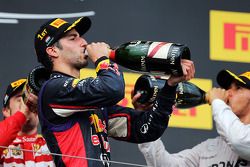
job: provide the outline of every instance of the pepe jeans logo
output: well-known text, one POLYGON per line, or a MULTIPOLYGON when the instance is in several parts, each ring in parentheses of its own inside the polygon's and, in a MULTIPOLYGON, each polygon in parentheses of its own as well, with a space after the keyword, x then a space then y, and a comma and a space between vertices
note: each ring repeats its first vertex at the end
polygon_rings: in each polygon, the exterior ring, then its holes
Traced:
POLYGON ((149 129, 150 128, 153 117, 153 116, 151 113, 150 115, 147 122, 141 126, 140 131, 143 135, 144 134, 148 133, 149 129))
POLYGON ((142 134, 146 134, 147 133, 149 128, 148 125, 149 124, 143 124, 140 130, 142 134))

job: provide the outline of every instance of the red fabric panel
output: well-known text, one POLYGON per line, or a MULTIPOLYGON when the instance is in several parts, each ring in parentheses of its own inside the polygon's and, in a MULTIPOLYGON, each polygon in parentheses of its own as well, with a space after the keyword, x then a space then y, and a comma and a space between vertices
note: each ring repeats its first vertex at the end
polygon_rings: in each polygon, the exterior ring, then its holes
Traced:
MULTIPOLYGON (((86 157, 86 153, 84 140, 79 124, 77 123, 71 128, 66 131, 62 132, 54 132, 54 134, 57 140, 59 148, 60 148, 62 154, 74 156, 86 157)), ((82 158, 75 158, 67 157, 63 156, 62 159, 66 166, 75 166, 88 167, 88 162, 86 159, 82 158)))
MULTIPOLYGON (((18 132, 21 130, 23 124, 25 123, 26 119, 25 115, 24 114, 20 112, 16 112, 14 115, 9 117, 1 122, 0 123, 0 145, 3 146, 7 146, 11 144, 16 137, 18 132)), ((4 149, 2 148, 0 148, 0 152, 1 154, 4 149)))

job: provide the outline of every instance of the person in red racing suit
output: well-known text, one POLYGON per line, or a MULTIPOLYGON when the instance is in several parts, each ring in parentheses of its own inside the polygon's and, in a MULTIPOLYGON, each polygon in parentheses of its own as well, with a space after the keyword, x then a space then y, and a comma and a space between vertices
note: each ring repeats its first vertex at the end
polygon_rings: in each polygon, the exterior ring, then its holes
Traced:
MULTIPOLYGON (((19 131, 21 131, 23 125, 25 124, 27 116, 29 113, 28 107, 30 107, 31 106, 26 106, 26 104, 22 103, 20 103, 16 113, 6 118, 4 118, 4 120, 0 122, 0 146, 5 146, 1 148, 0 149, 0 155, 4 149, 15 139, 19 131)), ((26 80, 25 79, 21 79, 14 83, 12 88, 10 85, 4 97, 3 102, 3 107, 7 106, 7 105, 9 102, 9 100, 18 89, 24 85, 26 80)), ((36 105, 37 97, 34 95, 29 93, 28 100, 32 105, 36 105)), ((4 111, 4 109, 1 110, 4 111)))
MULTIPOLYGON (((3 108, 2 110, 3 116, 7 119, 12 117, 19 118, 15 116, 23 117, 22 113, 16 111, 20 110, 24 112, 26 116, 25 121, 18 132, 14 134, 12 129, 9 129, 5 136, 2 136, 0 140, 5 142, 3 144, 7 146, 4 150, 1 151, 0 158, 0 167, 5 166, 40 166, 51 167, 55 166, 52 157, 49 153, 45 140, 42 136, 37 134, 38 123, 37 108, 36 101, 37 103, 37 96, 33 95, 35 104, 31 104, 29 100, 32 93, 28 93, 26 106, 22 96, 23 94, 22 90, 26 83, 26 79, 20 79, 13 82, 7 87, 6 93, 4 97, 3 104, 3 108), (2 137, 6 139, 3 140, 2 137), (11 134, 11 136, 7 136, 11 134), (16 137, 13 139, 14 136, 16 137)), ((4 128, 12 128, 11 126, 4 128)), ((5 124, 7 126, 11 124, 5 124)), ((16 120, 11 119, 15 122, 16 120)))
MULTIPOLYGON (((25 114, 19 111, 12 116, 6 119, 1 122, 0 123, 0 146, 4 146, 6 147, 16 138, 17 134, 21 129, 23 124, 26 122, 26 118, 25 114)), ((0 148, 0 153, 1 155, 2 151, 6 148, 0 148)))
POLYGON ((51 78, 43 85, 39 95, 39 118, 42 129, 42 133, 47 142, 49 148, 51 152, 64 155, 62 156, 53 156, 56 166, 79 166, 88 167, 109 166, 110 154, 110 146, 108 140, 108 136, 121 140, 137 143, 151 141, 155 140, 161 136, 168 125, 169 116, 172 112, 172 107, 175 101, 175 86, 178 82, 192 78, 194 74, 194 67, 192 62, 188 60, 183 60, 183 66, 184 76, 180 77, 171 77, 158 95, 156 102, 153 105, 153 109, 147 112, 138 112, 131 108, 122 107, 115 104, 124 97, 124 82, 122 73, 118 70, 118 66, 110 62, 107 56, 110 50, 108 45, 104 43, 95 43, 89 44, 80 36, 87 31, 88 18, 84 17, 71 24, 61 19, 53 19, 44 24, 37 33, 35 39, 35 45, 38 58, 48 69, 50 67, 46 61, 49 56, 52 65, 51 69, 52 71, 51 78), (78 58, 81 60, 81 68, 86 66, 86 56, 84 53, 85 48, 88 51, 89 57, 96 66, 97 76, 96 78, 79 79, 79 69, 80 65, 78 58), (75 51, 79 45, 81 49, 82 47, 80 56, 74 55, 80 53, 75 51), (68 50, 73 53, 72 47, 75 47, 74 54, 70 54, 68 50), (97 161, 92 159, 102 160, 97 161))

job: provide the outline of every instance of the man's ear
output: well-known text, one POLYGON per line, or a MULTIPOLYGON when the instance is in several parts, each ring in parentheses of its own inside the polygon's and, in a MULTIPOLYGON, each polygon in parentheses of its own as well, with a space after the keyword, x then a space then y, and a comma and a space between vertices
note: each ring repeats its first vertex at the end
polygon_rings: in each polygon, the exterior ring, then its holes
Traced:
POLYGON ((7 107, 3 107, 2 110, 3 116, 6 118, 11 116, 11 112, 9 108, 7 107))
POLYGON ((50 58, 54 58, 58 57, 58 53, 56 52, 58 52, 58 48, 57 48, 53 46, 50 46, 46 48, 46 51, 48 55, 50 58))

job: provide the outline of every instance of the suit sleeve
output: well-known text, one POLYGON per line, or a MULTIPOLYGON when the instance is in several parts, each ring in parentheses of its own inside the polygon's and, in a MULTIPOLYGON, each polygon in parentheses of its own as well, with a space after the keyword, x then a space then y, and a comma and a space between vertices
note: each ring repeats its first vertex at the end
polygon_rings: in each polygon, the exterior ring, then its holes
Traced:
MULTIPOLYGON (((63 106, 86 107, 87 109, 113 105, 117 104, 120 100, 124 98, 125 85, 122 72, 119 71, 117 65, 112 63, 107 59, 100 58, 101 60, 98 59, 97 68, 96 66, 97 78, 90 77, 83 79, 74 78, 69 76, 65 77, 55 77, 50 80, 46 86, 45 92, 43 93, 44 99, 46 99, 51 107, 58 106, 63 106)), ((66 110, 56 110, 54 111, 58 116, 66 117, 74 113, 80 110, 71 110, 67 112, 66 110)))
POLYGON ((191 167, 195 167, 200 166, 199 161, 200 156, 203 150, 204 153, 204 149, 206 146, 208 142, 209 141, 206 141, 202 143, 197 145, 191 149, 187 149, 177 153, 173 154, 171 154, 166 150, 164 145, 161 139, 152 142, 140 144, 138 145, 139 149, 142 153, 143 154, 145 159, 148 166, 157 167, 182 167, 186 166, 191 167))
POLYGON ((227 142, 236 153, 242 158, 247 159, 245 160, 250 160, 250 124, 247 125, 242 123, 239 118, 235 115, 230 107, 223 101, 219 99, 215 99, 212 103, 212 109, 214 120, 216 124, 217 131, 227 142))
POLYGON ((171 87, 166 84, 164 88, 160 91, 154 104, 152 110, 140 112, 133 109, 119 106, 113 106, 108 109, 108 135, 112 137, 117 139, 135 143, 140 143, 144 142, 153 141, 159 138, 164 132, 168 125, 169 118, 172 112, 172 108, 175 101, 175 93, 176 87, 171 87))
MULTIPOLYGON (((25 115, 24 114, 20 112, 16 112, 14 115, 7 118, 1 122, 0 123, 0 146, 7 146, 16 138, 17 134, 21 129, 23 124, 25 123, 26 119, 25 115)), ((0 152, 2 152, 4 149, 5 148, 0 148, 0 152)))

